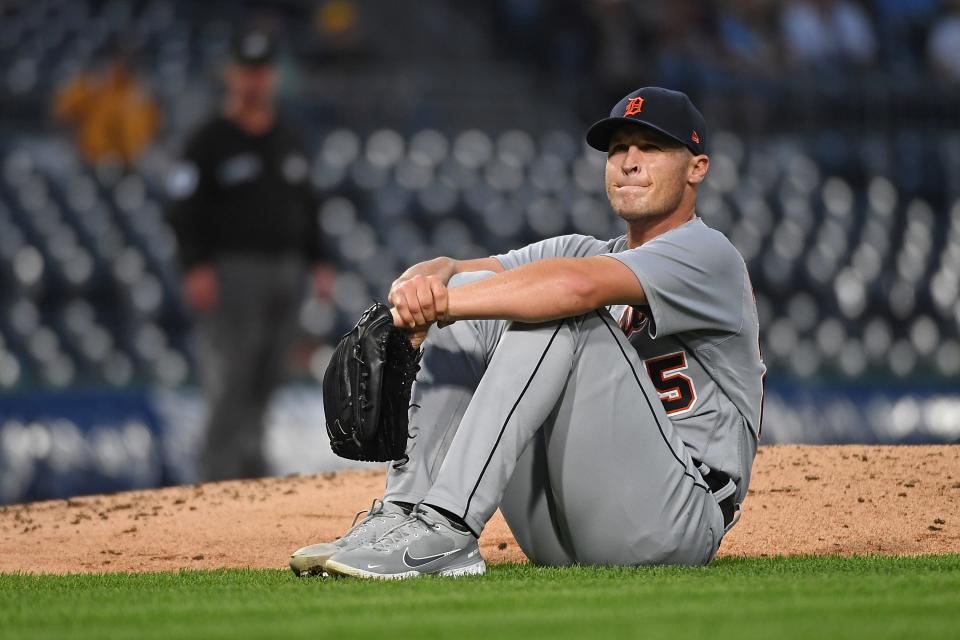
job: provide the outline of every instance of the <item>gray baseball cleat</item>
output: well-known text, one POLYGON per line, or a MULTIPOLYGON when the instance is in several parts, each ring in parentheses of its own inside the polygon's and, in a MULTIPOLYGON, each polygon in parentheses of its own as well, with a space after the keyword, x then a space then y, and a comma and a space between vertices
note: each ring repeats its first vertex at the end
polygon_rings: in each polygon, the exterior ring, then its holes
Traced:
POLYGON ((325 568, 330 574, 357 577, 388 580, 408 578, 426 574, 445 576, 479 575, 485 573, 485 563, 480 553, 477 540, 472 533, 454 528, 440 513, 425 505, 419 505, 402 523, 389 530, 375 543, 339 551, 326 562, 325 568))
POLYGON ((358 524, 357 520, 363 511, 357 513, 350 528, 344 535, 332 542, 315 544, 298 549, 290 556, 289 565, 296 576, 301 577, 312 575, 321 575, 324 571, 324 565, 329 558, 337 552, 375 542, 384 532, 402 522, 407 516, 406 511, 394 503, 374 499, 370 509, 366 513, 366 515, 358 524))

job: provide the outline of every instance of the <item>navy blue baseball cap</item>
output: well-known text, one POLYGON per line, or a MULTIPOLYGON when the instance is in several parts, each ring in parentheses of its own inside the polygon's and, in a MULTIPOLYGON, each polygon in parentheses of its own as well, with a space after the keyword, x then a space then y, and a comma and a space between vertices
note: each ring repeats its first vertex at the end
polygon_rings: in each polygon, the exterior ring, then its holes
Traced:
POLYGON ((629 123, 642 125, 657 131, 684 145, 695 155, 706 154, 706 127, 704 117, 684 93, 659 87, 644 87, 629 94, 619 101, 611 111, 610 116, 594 123, 587 131, 586 140, 590 146, 604 152, 608 151, 610 140, 616 130, 623 125, 629 123))

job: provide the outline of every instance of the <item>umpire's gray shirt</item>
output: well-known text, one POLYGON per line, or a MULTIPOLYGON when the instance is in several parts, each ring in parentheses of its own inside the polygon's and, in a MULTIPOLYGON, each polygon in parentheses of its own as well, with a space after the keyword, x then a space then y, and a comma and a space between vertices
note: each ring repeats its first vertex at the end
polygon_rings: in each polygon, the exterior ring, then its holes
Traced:
POLYGON ((583 235, 558 236, 497 256, 506 270, 546 258, 606 256, 619 260, 633 271, 646 293, 647 304, 641 307, 618 305, 607 307, 643 360, 666 411, 694 459, 726 473, 737 482, 737 504, 745 497, 760 432, 765 367, 760 354, 758 319, 749 276, 741 255, 723 234, 708 227, 698 216, 634 249, 628 249, 626 236, 606 241, 583 235))

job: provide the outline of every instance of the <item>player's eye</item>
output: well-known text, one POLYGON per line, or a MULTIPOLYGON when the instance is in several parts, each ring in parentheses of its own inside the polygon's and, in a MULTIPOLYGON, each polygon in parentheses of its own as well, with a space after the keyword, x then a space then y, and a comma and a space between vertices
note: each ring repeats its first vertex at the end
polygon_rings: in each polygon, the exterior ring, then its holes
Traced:
POLYGON ((619 153, 627 152, 627 147, 624 143, 619 143, 611 146, 609 149, 608 153, 611 155, 619 153))

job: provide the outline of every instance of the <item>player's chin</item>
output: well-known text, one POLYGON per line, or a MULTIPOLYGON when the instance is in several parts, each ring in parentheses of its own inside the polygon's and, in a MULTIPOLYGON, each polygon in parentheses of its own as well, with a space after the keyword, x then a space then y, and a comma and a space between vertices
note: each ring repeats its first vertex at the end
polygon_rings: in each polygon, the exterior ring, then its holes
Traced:
POLYGON ((632 222, 648 218, 656 214, 647 207, 633 206, 618 206, 614 203, 613 208, 618 217, 627 222, 632 222))
POLYGON ((635 193, 625 194, 617 193, 610 199, 612 207, 621 218, 633 218, 642 217, 649 215, 651 208, 649 199, 645 194, 635 193))

